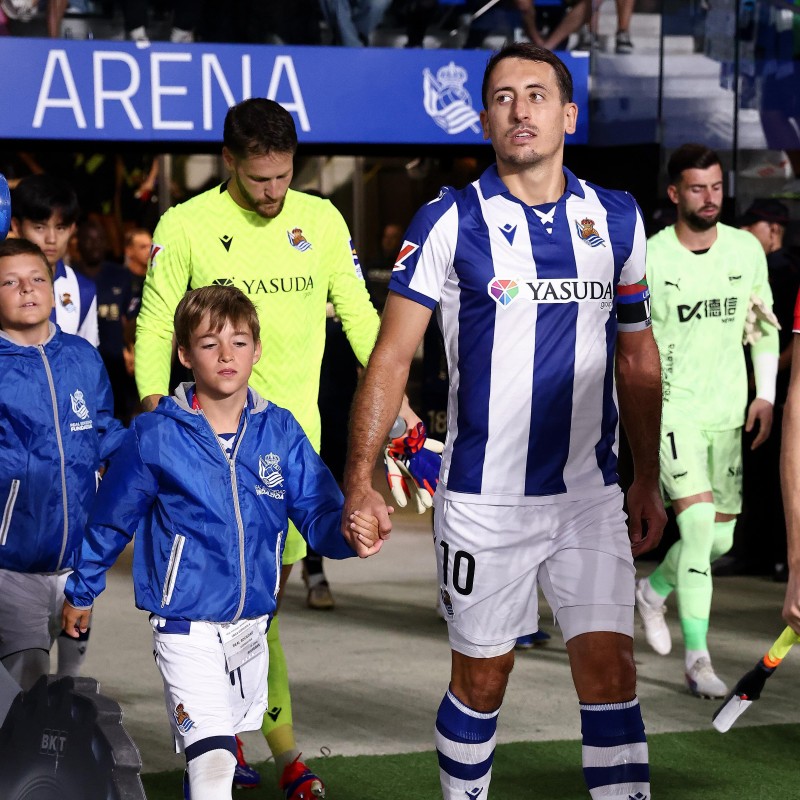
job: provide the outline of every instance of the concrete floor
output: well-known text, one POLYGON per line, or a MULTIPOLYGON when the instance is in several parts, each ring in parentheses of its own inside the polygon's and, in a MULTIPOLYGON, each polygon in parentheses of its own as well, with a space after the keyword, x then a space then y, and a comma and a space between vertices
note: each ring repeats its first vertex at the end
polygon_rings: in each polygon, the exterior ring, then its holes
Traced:
MULTIPOLYGON (((336 610, 327 613, 305 608, 305 590, 297 569, 289 583, 283 605, 281 630, 291 675, 297 740, 307 758, 324 753, 350 755, 406 752, 433 749, 432 728, 437 708, 448 682, 449 654, 445 625, 435 613, 436 584, 429 515, 422 517, 403 511, 394 516, 395 532, 380 555, 365 561, 327 562, 326 571, 336 596, 336 610)), ((174 756, 159 676, 153 660, 151 634, 146 614, 135 609, 130 575, 130 552, 126 552, 109 575, 108 589, 99 599, 84 673, 99 680, 102 692, 122 704, 125 726, 140 749, 145 773, 182 767, 182 757, 174 756)), ((542 610, 542 627, 554 636, 548 646, 519 654, 497 731, 500 742, 578 738, 579 714, 563 645, 545 605, 542 610)), ((780 615, 784 587, 763 578, 727 577, 716 579, 710 646, 718 674, 731 685, 757 661, 783 627, 780 615)), ((718 702, 695 699, 684 690, 681 646, 666 658, 654 654, 641 637, 638 641, 639 689, 647 729, 650 733, 707 729, 718 702)), ((736 726, 797 721, 796 691, 798 670, 793 658, 770 681, 763 697, 736 726)), ((259 762, 269 755, 262 737, 258 732, 244 735, 248 759, 259 762)), ((676 643, 680 636, 674 607, 667 616, 676 643)), ((649 573, 655 563, 642 562, 640 572, 649 573)))

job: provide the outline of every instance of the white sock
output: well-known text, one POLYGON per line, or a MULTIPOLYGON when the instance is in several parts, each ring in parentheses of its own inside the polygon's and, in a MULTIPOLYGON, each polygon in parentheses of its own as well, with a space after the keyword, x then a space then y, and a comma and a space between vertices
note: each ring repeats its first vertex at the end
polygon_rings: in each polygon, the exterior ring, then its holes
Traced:
POLYGON ((666 598, 655 591, 652 587, 648 577, 641 582, 641 593, 647 605, 658 607, 662 606, 665 602, 666 598))
POLYGON ((230 751, 219 749, 212 749, 187 762, 191 800, 222 800, 226 798, 232 798, 232 784, 236 762, 235 756, 230 751))
POLYGON ((687 670, 691 669, 697 660, 703 657, 710 659, 710 655, 708 650, 687 650, 685 656, 685 665, 687 670))

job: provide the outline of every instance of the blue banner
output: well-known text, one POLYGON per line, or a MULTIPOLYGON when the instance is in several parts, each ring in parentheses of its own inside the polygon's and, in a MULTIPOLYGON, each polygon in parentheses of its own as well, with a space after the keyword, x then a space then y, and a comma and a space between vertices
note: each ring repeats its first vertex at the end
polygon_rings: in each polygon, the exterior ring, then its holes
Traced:
MULTIPOLYGON (((142 47, 130 42, 78 41, 5 37, 0 48, 0 139, 220 143, 224 117, 229 106, 251 96, 266 96, 279 102, 293 114, 301 142, 337 145, 400 144, 476 144, 483 141, 479 118, 481 81, 489 53, 484 50, 431 50, 206 44, 176 45, 158 41, 142 47)), ((567 141, 580 144, 588 141, 588 54, 561 54, 572 73, 579 107, 578 130, 567 141)))

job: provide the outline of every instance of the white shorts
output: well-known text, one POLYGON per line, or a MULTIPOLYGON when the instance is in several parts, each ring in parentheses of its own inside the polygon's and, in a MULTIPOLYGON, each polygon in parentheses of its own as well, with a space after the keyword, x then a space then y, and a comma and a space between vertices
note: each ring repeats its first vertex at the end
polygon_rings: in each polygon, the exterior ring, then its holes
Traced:
POLYGON ((28 649, 41 649, 49 652, 56 638, 62 630, 61 625, 65 585, 71 571, 58 574, 50 573, 24 573, 0 569, 0 658, 28 649))
POLYGON ((584 632, 613 631, 633 637, 634 578, 635 574, 621 491, 600 498, 543 505, 502 506, 457 502, 434 495, 434 535, 442 610, 447 621, 451 649, 468 656, 480 658, 496 657, 512 650, 517 638, 538 629, 538 586, 542 589, 566 641, 584 632))
POLYGON ((151 614, 150 620, 153 630, 155 659, 163 680, 165 701, 178 753, 202 739, 223 736, 233 737, 238 732, 259 729, 268 704, 267 691, 268 653, 265 640, 269 619, 267 615, 252 621, 258 625, 258 634, 265 645, 259 654, 231 673, 227 672, 227 664, 220 636, 221 624, 209 622, 166 620, 151 614))

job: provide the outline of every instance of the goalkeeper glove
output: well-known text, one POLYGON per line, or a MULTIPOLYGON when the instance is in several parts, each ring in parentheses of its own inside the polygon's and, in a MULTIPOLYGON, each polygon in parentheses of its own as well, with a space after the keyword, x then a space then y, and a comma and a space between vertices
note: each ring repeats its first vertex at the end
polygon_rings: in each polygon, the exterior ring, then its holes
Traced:
POLYGON ((444 448, 443 443, 427 438, 424 424, 420 422, 409 433, 390 440, 384 452, 384 460, 387 480, 394 499, 399 507, 405 507, 410 499, 414 501, 417 513, 422 513, 432 506, 432 498, 438 483, 438 477, 441 465, 441 454, 444 448))
POLYGON ((758 341, 763 335, 764 331, 764 326, 768 324, 780 331, 781 327, 771 308, 760 298, 756 294, 751 294, 748 304, 748 309, 745 321, 743 336, 743 344, 747 345, 751 345, 758 341))

